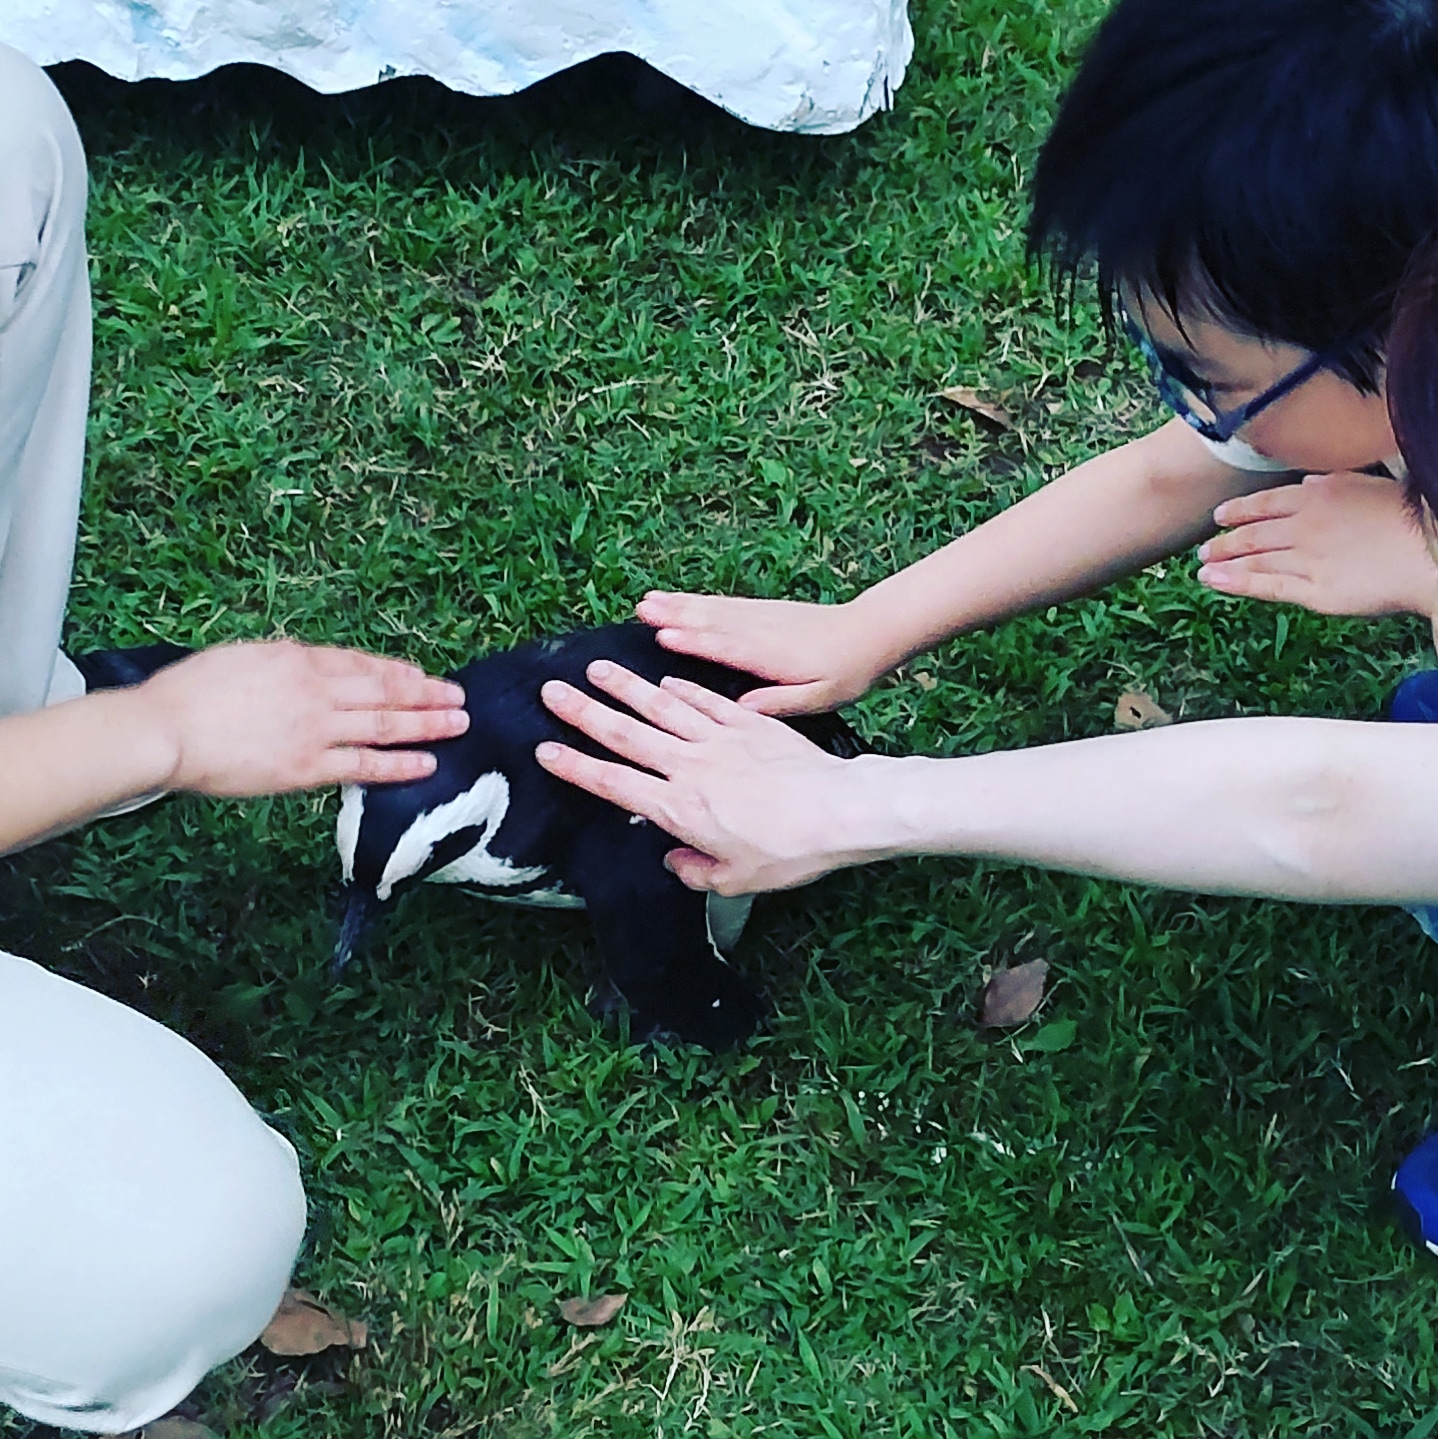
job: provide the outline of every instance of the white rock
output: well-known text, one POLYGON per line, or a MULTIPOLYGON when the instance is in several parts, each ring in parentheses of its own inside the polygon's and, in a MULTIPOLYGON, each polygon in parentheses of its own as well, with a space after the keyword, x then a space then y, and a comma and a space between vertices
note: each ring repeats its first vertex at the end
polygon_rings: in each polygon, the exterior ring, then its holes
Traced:
POLYGON ((628 51, 754 125, 811 133, 843 133, 890 104, 912 54, 913 40, 904 0, 0 0, 0 38, 42 64, 82 58, 121 78, 192 78, 231 62, 254 62, 278 68, 317 90, 331 92, 360 88, 397 75, 427 74, 464 93, 509 94, 580 61, 608 51, 628 51))

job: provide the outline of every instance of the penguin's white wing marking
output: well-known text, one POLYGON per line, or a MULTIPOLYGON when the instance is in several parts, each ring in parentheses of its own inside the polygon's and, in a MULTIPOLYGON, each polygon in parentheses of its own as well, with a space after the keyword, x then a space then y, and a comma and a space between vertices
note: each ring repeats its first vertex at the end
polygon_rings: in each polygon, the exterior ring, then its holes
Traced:
POLYGON ((706 925, 709 941, 716 956, 727 963, 727 956, 736 947, 750 914, 753 903, 753 895, 724 896, 711 892, 706 896, 706 925))
MULTIPOLYGON (((481 775, 469 789, 442 805, 418 815, 397 842, 387 862, 375 895, 383 902, 388 900, 396 884, 417 874, 429 860, 437 844, 458 831, 475 828, 481 831, 477 844, 455 864, 464 863, 470 881, 503 886, 529 882, 544 876, 545 868, 519 868, 488 854, 488 846, 501 825, 509 805, 509 786, 504 774, 494 771, 481 775)), ((441 874, 456 867, 451 863, 441 874)))
POLYGON ((363 815, 364 797, 363 787, 356 785, 347 785, 342 788, 342 800, 336 823, 336 844, 342 864, 342 877, 345 883, 351 883, 354 877, 354 864, 363 815))
MULTIPOLYGON (((546 867, 518 867, 501 858, 490 855, 487 849, 487 835, 471 850, 427 877, 427 882, 444 883, 472 883, 492 887, 504 887, 528 883, 541 878, 548 872, 546 867)), ((544 898, 527 895, 513 896, 517 902, 544 904, 544 898)))
MULTIPOLYGON (((536 889, 514 894, 497 894, 491 889, 475 897, 487 902, 547 909, 582 909, 586 907, 583 899, 557 887, 550 889, 536 889)), ((450 875, 455 866, 449 866, 428 877, 428 882, 466 882, 466 875, 450 875)), ((515 870, 515 874, 532 875, 531 870, 515 870)))

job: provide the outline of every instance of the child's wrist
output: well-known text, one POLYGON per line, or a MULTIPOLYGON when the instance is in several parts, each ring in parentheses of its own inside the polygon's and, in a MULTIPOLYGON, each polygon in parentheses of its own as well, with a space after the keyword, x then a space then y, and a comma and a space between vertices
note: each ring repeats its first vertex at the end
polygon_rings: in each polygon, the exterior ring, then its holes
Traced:
POLYGON ((864 673, 865 688, 904 662, 913 651, 912 637, 901 632, 888 605, 874 586, 838 608, 844 613, 846 633, 845 646, 852 659, 854 669, 864 673))

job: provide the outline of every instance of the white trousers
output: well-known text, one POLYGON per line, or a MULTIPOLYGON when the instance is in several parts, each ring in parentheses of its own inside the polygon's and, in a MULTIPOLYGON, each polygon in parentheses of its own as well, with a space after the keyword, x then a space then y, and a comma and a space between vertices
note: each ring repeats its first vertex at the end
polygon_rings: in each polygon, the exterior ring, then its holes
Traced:
MULTIPOLYGON (((253 1342, 278 1304, 304 1232, 305 1203, 294 1152, 255 1113, 217 1067, 180 1037, 118 1004, 0 951, 0 1403, 60 1428, 115 1434, 149 1423, 182 1399, 207 1370, 253 1342)), ((89 385, 90 311, 83 229, 87 179, 80 141, 64 104, 42 71, 0 45, 0 714, 30 711, 83 688, 58 650, 77 525, 89 385)))

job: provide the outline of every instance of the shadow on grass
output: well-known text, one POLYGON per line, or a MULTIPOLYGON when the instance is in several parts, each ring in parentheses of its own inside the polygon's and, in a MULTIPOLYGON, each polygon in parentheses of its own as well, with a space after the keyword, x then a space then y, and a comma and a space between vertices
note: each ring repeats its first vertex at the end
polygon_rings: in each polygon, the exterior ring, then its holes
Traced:
POLYGON ((532 170, 537 153, 556 160, 649 159, 687 165, 691 152, 702 153, 707 168, 759 163, 775 178, 795 183, 806 170, 829 171, 846 148, 846 138, 801 136, 757 130, 633 56, 617 52, 596 57, 509 96, 479 97, 458 93, 427 77, 408 76, 343 94, 323 95, 278 71, 254 64, 227 65, 197 80, 124 82, 81 60, 53 66, 50 72, 74 113, 92 153, 124 148, 138 136, 194 154, 229 155, 252 148, 269 155, 311 151, 328 163, 363 171, 384 154, 448 166, 463 153, 483 147, 487 170, 532 170))

